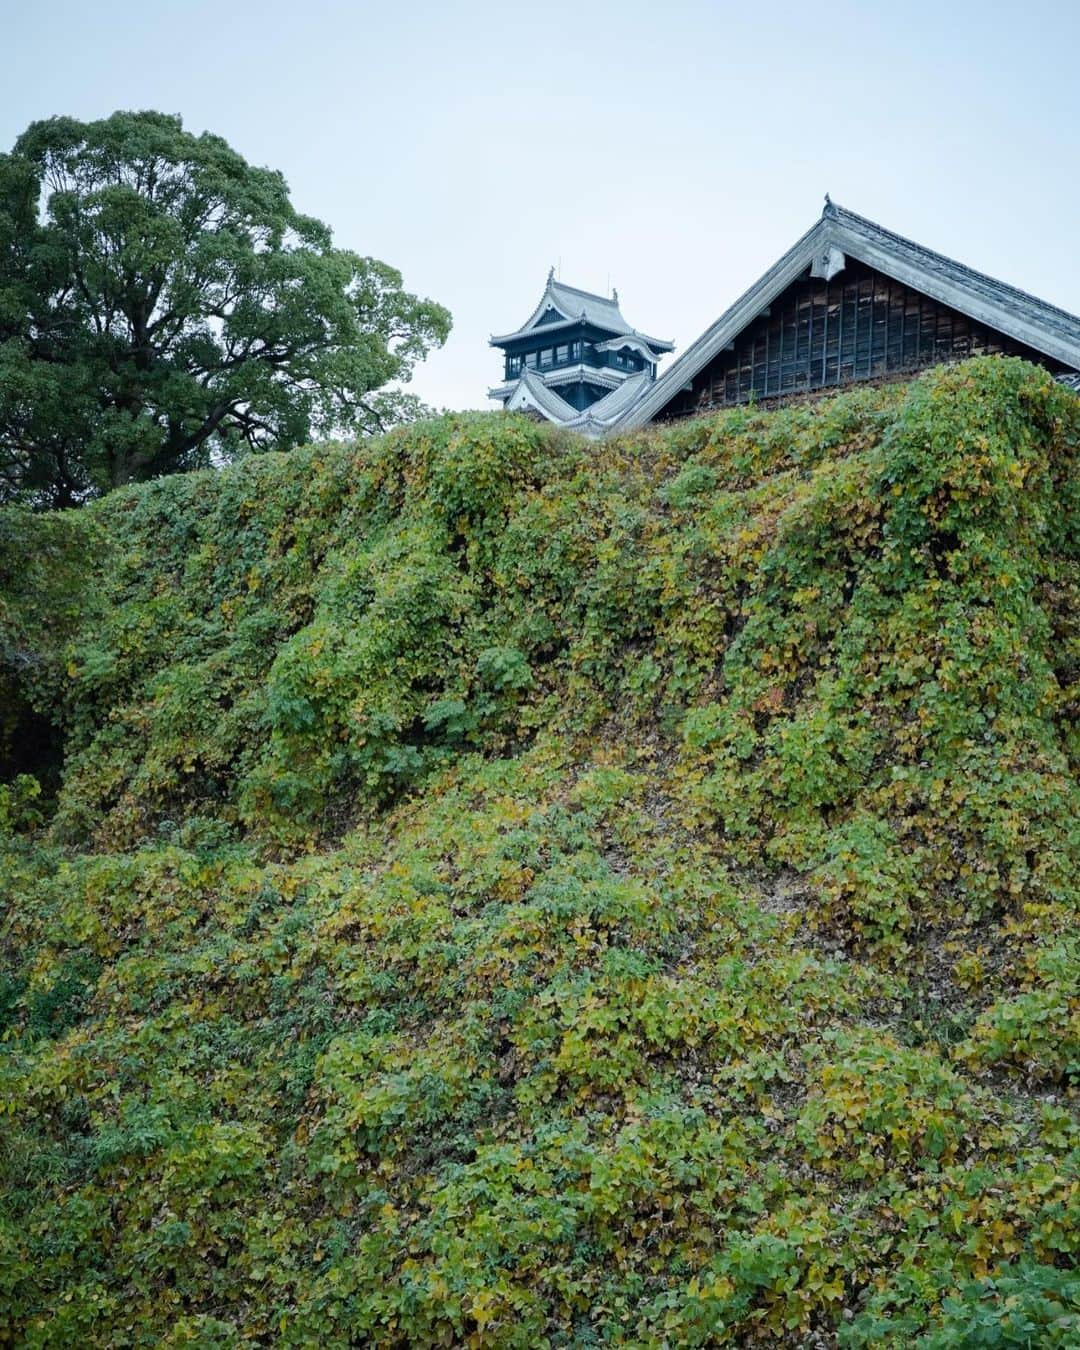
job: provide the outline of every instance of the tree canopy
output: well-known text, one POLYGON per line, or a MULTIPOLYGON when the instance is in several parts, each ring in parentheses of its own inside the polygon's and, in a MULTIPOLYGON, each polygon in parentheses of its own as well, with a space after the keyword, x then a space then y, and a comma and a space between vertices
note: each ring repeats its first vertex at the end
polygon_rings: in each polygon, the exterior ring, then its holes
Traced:
POLYGON ((180 117, 153 112, 121 112, 89 124, 64 117, 33 123, 0 160, 0 499, 20 498, 41 505, 68 506, 126 483, 211 464, 250 450, 289 449, 316 435, 375 431, 425 412, 414 396, 386 386, 408 379, 418 360, 447 337, 451 318, 442 306, 404 291, 400 272, 378 260, 334 247, 328 226, 295 210, 282 174, 250 165, 218 135, 185 132, 180 117))

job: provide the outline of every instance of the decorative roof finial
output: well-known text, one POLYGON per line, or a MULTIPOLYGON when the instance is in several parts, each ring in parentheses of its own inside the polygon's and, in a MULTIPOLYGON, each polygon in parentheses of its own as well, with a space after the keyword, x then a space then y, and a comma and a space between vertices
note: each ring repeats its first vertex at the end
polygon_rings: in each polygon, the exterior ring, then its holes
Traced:
POLYGON ((554 281, 555 277, 555 267, 551 265, 548 275, 547 280, 548 284, 550 284, 554 281))
POLYGON ((828 192, 826 192, 824 199, 823 216, 827 216, 834 213, 834 207, 828 192))
POLYGON ((612 297, 613 301, 617 304, 619 299, 617 290, 614 286, 612 289, 612 297))

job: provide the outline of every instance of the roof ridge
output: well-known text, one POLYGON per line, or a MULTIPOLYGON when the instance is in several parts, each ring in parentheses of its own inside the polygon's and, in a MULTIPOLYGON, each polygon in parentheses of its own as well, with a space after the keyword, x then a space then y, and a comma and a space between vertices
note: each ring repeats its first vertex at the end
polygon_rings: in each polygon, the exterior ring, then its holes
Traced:
POLYGON ((606 296, 564 283, 556 278, 548 282, 548 287, 556 287, 560 289, 567 290, 579 295, 618 307, 619 302, 614 298, 606 296))

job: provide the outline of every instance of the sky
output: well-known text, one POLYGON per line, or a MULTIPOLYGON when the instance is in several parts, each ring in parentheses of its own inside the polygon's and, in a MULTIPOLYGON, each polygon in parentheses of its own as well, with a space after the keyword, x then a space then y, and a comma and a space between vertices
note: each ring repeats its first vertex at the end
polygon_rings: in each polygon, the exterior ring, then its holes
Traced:
POLYGON ((603 292, 616 285, 628 322, 684 349, 819 216, 824 194, 887 227, 1080 314, 1080 81, 1076 73, 1080 12, 1078 0, 953 0, 850 3, 594 0, 538 3, 227 0, 0 0, 7 57, 0 97, 0 150, 35 119, 62 114, 88 120, 125 108, 180 113, 188 130, 218 133, 250 161, 283 171, 297 209, 328 222, 338 244, 397 266, 408 289, 442 302, 455 317, 451 338, 417 370, 411 388, 435 408, 483 408, 502 366, 487 337, 522 324, 540 299, 549 266, 568 284, 603 292))

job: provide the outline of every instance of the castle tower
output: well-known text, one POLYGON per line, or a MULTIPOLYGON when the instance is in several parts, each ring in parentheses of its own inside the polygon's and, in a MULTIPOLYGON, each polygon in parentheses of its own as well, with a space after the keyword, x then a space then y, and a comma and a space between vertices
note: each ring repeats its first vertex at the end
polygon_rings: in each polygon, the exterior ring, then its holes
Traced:
POLYGON ((488 392, 508 411, 526 411, 562 425, 596 434, 629 409, 654 382, 659 357, 673 350, 673 344, 636 331, 622 316, 616 291, 608 298, 557 282, 552 268, 540 302, 524 325, 511 333, 491 337, 490 343, 504 353, 504 382, 488 392))

